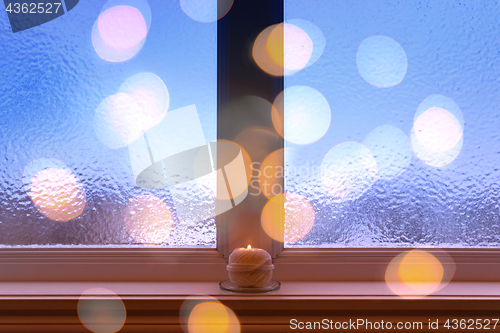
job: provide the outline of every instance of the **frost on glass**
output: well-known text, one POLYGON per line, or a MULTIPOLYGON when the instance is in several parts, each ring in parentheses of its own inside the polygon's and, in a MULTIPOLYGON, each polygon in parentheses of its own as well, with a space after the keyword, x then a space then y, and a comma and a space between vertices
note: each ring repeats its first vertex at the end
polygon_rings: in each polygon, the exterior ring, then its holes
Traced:
MULTIPOLYGON (((4 246, 114 246, 215 247, 215 217, 205 214, 188 224, 181 221, 162 159, 198 145, 206 145, 216 139, 216 23, 202 24, 189 17, 175 1, 111 0, 107 1, 81 1, 73 10, 50 22, 15 34, 11 32, 7 15, 0 12, 0 110, 2 117, 0 136, 0 244, 4 246), (181 125, 181 119, 172 120, 170 113, 189 107, 198 124, 195 135, 181 125), (170 141, 156 143, 154 135, 147 134, 169 130, 170 141), (154 155, 156 150, 168 151, 167 156, 154 155), (156 185, 150 186, 140 182, 142 178, 156 185), (166 118, 172 123, 159 129, 166 118), (139 180, 139 173, 148 170, 139 180)), ((215 210, 215 198, 193 187, 187 187, 191 194, 183 207, 215 210)))
MULTIPOLYGON (((292 72, 285 72, 285 90, 275 102, 284 107, 285 169, 285 189, 287 193, 304 197, 314 209, 314 225, 305 236, 286 242, 286 247, 497 247, 500 243, 500 184, 499 89, 500 65, 498 56, 500 33, 498 22, 500 6, 494 2, 394 1, 342 1, 316 0, 313 5, 299 0, 285 0, 285 23, 295 24, 310 36, 316 55, 304 60, 307 65, 292 72), (329 108, 330 120, 316 104, 322 99, 309 100, 308 90, 318 92, 329 108)), ((285 64, 287 55, 287 40, 285 31, 285 64)))

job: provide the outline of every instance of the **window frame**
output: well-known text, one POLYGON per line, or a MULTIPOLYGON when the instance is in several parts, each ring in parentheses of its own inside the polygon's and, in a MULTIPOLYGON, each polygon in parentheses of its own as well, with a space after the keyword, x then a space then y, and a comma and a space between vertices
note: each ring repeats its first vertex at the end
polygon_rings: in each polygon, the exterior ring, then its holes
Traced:
MULTIPOLYGON (((384 282, 387 268, 391 261, 398 255, 415 248, 326 248, 297 248, 293 249, 286 249, 273 261, 278 278, 296 281, 363 281, 384 282)), ((500 273, 500 249, 476 248, 472 249, 442 248, 437 250, 444 250, 453 260, 456 270, 452 282, 496 282, 500 273)), ((432 252, 433 248, 416 248, 417 249, 432 252)), ((439 251, 434 255, 440 260, 439 251)))
MULTIPOLYGON (((216 248, 160 248, 126 247, 86 246, 78 248, 50 248, 38 247, 0 248, 0 264, 3 268, 0 274, 0 281, 34 281, 38 282, 61 281, 134 281, 138 282, 151 281, 205 281, 210 280, 219 281, 227 279, 226 265, 228 256, 233 249, 249 242, 256 247, 264 248, 275 257, 283 248, 283 244, 273 240, 261 230, 259 234, 251 234, 249 239, 228 229, 234 230, 231 220, 234 215, 256 204, 262 208, 266 198, 262 195, 252 202, 248 200, 225 213, 216 216, 217 236, 216 248)), ((237 15, 231 15, 232 11, 217 22, 217 76, 218 104, 217 125, 218 139, 225 139, 224 125, 228 129, 232 124, 224 124, 221 114, 230 96, 228 93, 230 84, 241 83, 240 76, 234 74, 238 69, 244 67, 245 63, 238 63, 230 69, 228 65, 228 54, 234 52, 233 43, 230 39, 235 37, 229 34, 229 24, 233 30, 246 27, 237 15)), ((251 22, 250 32, 283 20, 283 4, 281 0, 257 0, 252 3, 236 2, 244 6, 250 6, 256 15, 247 18, 247 22, 251 22), (271 15, 257 15, 263 10, 271 15)), ((266 94, 277 94, 282 88, 282 78, 271 78, 254 68, 250 68, 250 72, 256 74, 260 77, 249 86, 241 85, 242 91, 251 90, 256 87, 266 94)), ((260 219, 253 226, 260 230, 260 219)))
MULTIPOLYGON (((249 207, 254 211, 261 210, 268 199, 260 197, 252 201, 247 199, 233 210, 217 216, 217 249, 195 248, 107 248, 103 247, 89 248, 0 248, 0 281, 130 281, 134 282, 155 281, 221 281, 227 279, 226 265, 228 256, 234 248, 244 246, 250 240, 253 246, 266 249, 274 259, 274 279, 285 281, 383 281, 386 267, 396 255, 412 248, 312 249, 285 249, 283 243, 272 240, 262 230, 259 219, 252 221, 251 227, 243 230, 253 230, 253 234, 236 233, 233 217, 249 207)), ((247 94, 265 92, 263 97, 272 100, 283 88, 283 78, 271 78, 243 60, 239 63, 231 63, 228 56, 234 53, 240 55, 246 51, 248 39, 259 29, 283 20, 283 0, 253 0, 249 1, 235 1, 235 5, 247 6, 251 4, 257 7, 271 9, 271 15, 260 15, 243 42, 236 45, 241 49, 230 49, 234 43, 234 31, 239 31, 249 20, 241 20, 237 11, 230 11, 218 24, 218 138, 225 139, 224 106, 231 97, 243 91, 247 94), (256 78, 250 83, 242 78, 241 71, 256 78)), ((457 266, 454 281, 497 281, 500 274, 500 249, 479 249, 445 249, 453 258, 457 266)))
MULTIPOLYGON (((78 281, 137 282, 160 281, 164 282, 185 281, 221 281, 227 279, 226 265, 227 261, 216 249, 101 248, 51 249, 5 249, 0 249, 0 282, 15 281, 49 282, 54 281, 78 281)), ((385 281, 385 272, 392 259, 411 248, 343 249, 286 249, 273 260, 274 268, 273 278, 280 281, 364 281, 381 282, 385 281)), ((456 271, 452 282, 497 282, 500 275, 500 249, 444 249, 453 259, 456 265, 456 271)))
MULTIPOLYGON (((385 272, 390 262, 399 254, 414 248, 284 248, 284 244, 273 240, 265 249, 273 255, 275 268, 274 275, 277 280, 309 281, 385 281, 385 272)), ((448 248, 444 249, 452 258, 456 265, 456 272, 452 281, 464 281, 477 282, 496 281, 500 273, 500 249, 476 248, 465 249, 448 248)), ((269 92, 271 102, 283 88, 283 80, 275 79, 269 92)), ((283 21, 283 1, 275 1, 277 6, 281 5, 281 8, 274 7, 276 17, 283 21)), ((272 20, 259 31, 268 26, 277 22, 272 20)), ((228 251, 227 247, 221 251, 226 257, 228 251)), ((228 222, 222 219, 223 225, 227 227, 228 222)), ((227 68, 222 71, 219 66, 219 72, 224 74, 227 68)), ((221 20, 219 27, 227 23, 221 20)), ((241 239, 231 236, 241 243, 241 239)), ((233 41, 229 39, 229 45, 233 41)), ((253 68, 261 72, 259 68, 253 68)), ((246 64, 239 64, 243 67, 246 64)), ((235 242, 227 242, 231 244, 235 242)))

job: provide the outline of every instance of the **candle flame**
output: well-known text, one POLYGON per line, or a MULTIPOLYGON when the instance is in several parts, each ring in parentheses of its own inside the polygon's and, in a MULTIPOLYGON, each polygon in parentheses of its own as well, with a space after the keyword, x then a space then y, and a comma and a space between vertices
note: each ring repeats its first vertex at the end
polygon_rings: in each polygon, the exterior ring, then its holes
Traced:
POLYGON ((247 249, 251 249, 251 245, 248 245, 247 249))

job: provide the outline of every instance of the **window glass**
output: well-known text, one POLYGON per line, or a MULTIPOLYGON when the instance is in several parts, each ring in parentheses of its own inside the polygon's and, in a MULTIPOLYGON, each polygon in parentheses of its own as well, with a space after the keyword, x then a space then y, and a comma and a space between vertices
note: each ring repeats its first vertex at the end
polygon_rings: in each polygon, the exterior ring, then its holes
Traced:
MULTIPOLYGON (((285 90, 274 102, 276 115, 284 111, 284 130, 276 129, 285 137, 285 187, 288 205, 295 209, 286 210, 285 239, 287 247, 496 247, 500 244, 499 207, 498 203, 500 148, 498 132, 500 121, 498 109, 500 64, 498 55, 500 31, 498 21, 499 5, 493 2, 461 1, 425 1, 285 0, 284 53, 285 90)), ((274 43, 270 32, 268 47, 274 43)))
POLYGON ((0 244, 7 246, 161 245, 167 247, 215 247, 214 197, 201 186, 193 169, 196 153, 208 149, 207 143, 216 140, 217 37, 216 8, 197 8, 192 1, 111 0, 107 1, 81 1, 73 8, 68 7, 73 1, 67 1, 61 9, 64 14, 44 24, 23 30, 23 22, 12 20, 14 13, 3 10, 0 14, 0 109, 2 116, 0 150, 0 244), (178 180, 180 172, 168 167, 180 158, 185 164, 185 170, 192 170, 182 180, 178 180))

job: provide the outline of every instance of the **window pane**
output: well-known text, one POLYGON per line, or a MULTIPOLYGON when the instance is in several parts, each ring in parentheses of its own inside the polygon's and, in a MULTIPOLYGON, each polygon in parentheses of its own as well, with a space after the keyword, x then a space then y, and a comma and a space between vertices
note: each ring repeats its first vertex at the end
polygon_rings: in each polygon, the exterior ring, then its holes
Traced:
POLYGON ((214 18, 193 11, 188 1, 171 1, 112 0, 107 1, 82 1, 63 15, 42 25, 12 34, 7 13, 0 14, 0 89, 0 109, 2 113, 0 152, 0 245, 127 245, 158 244, 165 247, 215 247, 214 199, 193 175, 193 149, 205 152, 207 143, 216 139, 216 91, 217 87, 216 48, 217 25, 214 18), (179 173, 171 168, 173 160, 189 164, 190 175, 178 180, 179 173))
POLYGON ((498 23, 499 5, 493 2, 462 1, 377 1, 285 0, 284 51, 285 91, 274 103, 285 111, 284 129, 285 145, 286 192, 296 196, 290 198, 290 204, 296 203, 302 219, 293 230, 287 224, 289 235, 287 247, 496 247, 500 244, 498 167, 500 152, 498 132, 500 121, 498 109, 500 64, 498 55, 500 31, 498 23), (314 211, 314 218, 306 218, 310 203, 314 211))

